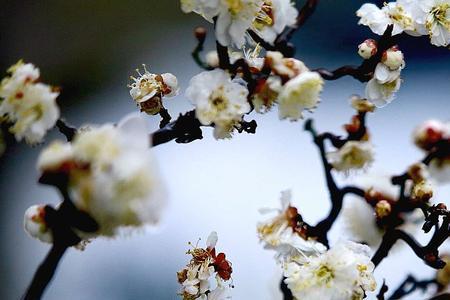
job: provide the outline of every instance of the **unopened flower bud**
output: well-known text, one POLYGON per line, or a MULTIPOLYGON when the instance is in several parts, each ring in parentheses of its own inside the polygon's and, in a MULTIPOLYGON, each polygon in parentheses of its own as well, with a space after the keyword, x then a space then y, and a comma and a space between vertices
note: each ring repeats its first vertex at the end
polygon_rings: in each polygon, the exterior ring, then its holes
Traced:
POLYGON ((24 217, 24 228, 27 233, 32 237, 38 239, 42 242, 48 243, 52 243, 53 240, 51 230, 47 225, 45 219, 45 205, 33 205, 26 210, 24 217))
POLYGON ((414 200, 418 201, 425 202, 431 199, 433 195, 433 189, 431 184, 427 181, 424 180, 419 183, 415 184, 412 190, 411 196, 414 200))
POLYGON ((414 141, 416 145, 420 148, 424 150, 430 150, 434 147, 436 143, 442 140, 445 136, 446 128, 445 124, 437 120, 429 120, 417 127, 414 133, 414 141))
POLYGON ((377 43, 375 40, 371 39, 368 39, 366 40, 358 46, 358 53, 362 58, 367 59, 371 58, 371 57, 377 53, 377 43))
POLYGON ((203 43, 206 37, 207 32, 205 28, 201 26, 197 27, 196 27, 194 31, 195 36, 199 42, 203 43))
POLYGON ((375 111, 375 105, 367 100, 368 99, 361 98, 361 97, 357 95, 353 95, 351 98, 351 105, 356 111, 361 112, 371 112, 375 111))
POLYGON ((413 180, 414 183, 419 183, 423 181, 428 177, 427 174, 427 168, 425 164, 421 163, 416 163, 409 167, 408 172, 409 177, 413 180))
POLYGON ((178 95, 179 91, 179 87, 177 77, 170 73, 163 73, 165 74, 161 74, 161 76, 163 83, 163 95, 168 97, 172 97, 178 95))
POLYGON ((393 70, 397 70, 402 67, 405 64, 403 52, 401 51, 396 48, 391 48, 384 52, 382 57, 382 61, 389 69, 393 70))
POLYGON ((450 283, 450 255, 446 254, 447 255, 443 254, 445 255, 441 255, 441 258, 446 264, 444 268, 438 270, 436 275, 436 279, 439 284, 444 287, 447 287, 450 283))
POLYGON ((213 50, 214 51, 209 51, 206 55, 206 61, 207 65, 213 68, 217 68, 219 65, 219 59, 217 51, 213 50))
POLYGON ((376 204, 375 209, 376 216, 379 218, 383 218, 387 216, 391 213, 392 209, 392 208, 391 204, 387 201, 385 200, 381 200, 376 204))

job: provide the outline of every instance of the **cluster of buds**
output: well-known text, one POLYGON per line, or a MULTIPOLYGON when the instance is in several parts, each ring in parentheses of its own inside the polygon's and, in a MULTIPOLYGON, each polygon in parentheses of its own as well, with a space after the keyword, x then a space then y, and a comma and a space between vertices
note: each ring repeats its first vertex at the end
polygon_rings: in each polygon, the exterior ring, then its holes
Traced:
POLYGON ((370 204, 374 209, 375 215, 377 218, 377 220, 381 220, 391 215, 393 207, 395 201, 391 197, 391 196, 376 189, 372 187, 367 190, 365 194, 365 198, 368 204, 370 204))
MULTIPOLYGON (((377 65, 373 74, 373 78, 368 83, 366 87, 366 95, 367 99, 374 103, 376 106, 381 107, 389 103, 393 100, 395 93, 399 90, 401 83, 401 71, 405 66, 404 56, 397 46, 394 46, 382 53, 381 60, 377 65)), ((358 53, 365 59, 369 59, 378 52, 376 42, 372 40, 367 40, 360 45, 358 53)))
POLYGON ((178 282, 183 286, 180 294, 184 300, 203 299, 201 300, 214 299, 229 299, 229 288, 232 287, 231 280, 232 269, 231 264, 226 258, 226 254, 222 253, 216 254, 215 248, 218 238, 216 232, 212 232, 207 239, 207 248, 200 248, 189 243, 194 248, 186 252, 193 257, 187 266, 177 273, 178 282), (215 280, 215 285, 210 282, 215 280))
POLYGON ((426 166, 422 163, 418 163, 411 166, 408 171, 408 174, 412 181, 413 185, 411 191, 411 199, 415 201, 422 202, 427 202, 432 198, 433 194, 433 189, 431 184, 428 178, 428 174, 426 166))
POLYGON ((131 76, 130 78, 134 81, 128 86, 130 89, 130 94, 142 112, 144 112, 150 115, 154 115, 159 113, 163 107, 162 98, 165 97, 173 97, 178 95, 179 88, 177 79, 172 73, 156 74, 151 73, 147 70, 145 65, 143 65, 144 71, 143 75, 137 68, 138 78, 131 76))

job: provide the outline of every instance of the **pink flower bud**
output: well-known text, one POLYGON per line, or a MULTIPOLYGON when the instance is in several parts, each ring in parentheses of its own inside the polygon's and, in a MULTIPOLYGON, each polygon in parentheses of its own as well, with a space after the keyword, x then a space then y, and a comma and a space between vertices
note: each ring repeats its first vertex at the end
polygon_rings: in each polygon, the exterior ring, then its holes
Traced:
POLYGON ((367 59, 371 58, 371 57, 377 53, 377 43, 375 40, 371 39, 368 39, 366 40, 358 46, 358 53, 362 58, 367 59))

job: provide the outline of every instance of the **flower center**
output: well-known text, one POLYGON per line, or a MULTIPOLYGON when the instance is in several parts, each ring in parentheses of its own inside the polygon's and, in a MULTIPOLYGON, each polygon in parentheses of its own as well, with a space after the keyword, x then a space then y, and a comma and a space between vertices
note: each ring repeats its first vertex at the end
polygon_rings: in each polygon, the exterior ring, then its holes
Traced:
POLYGON ((228 5, 229 10, 232 15, 235 15, 242 11, 244 5, 242 2, 242 0, 225 0, 227 5, 228 5))
POLYGON ((228 105, 228 99, 225 97, 223 89, 223 86, 214 91, 211 95, 210 98, 210 102, 217 111, 223 111, 227 109, 228 105))
POLYGON ((389 15, 390 19, 399 24, 403 27, 407 29, 413 28, 412 27, 413 22, 412 18, 405 14, 405 12, 402 6, 398 5, 394 8, 394 9, 390 11, 389 15))
POLYGON ((327 284, 331 282, 334 277, 334 273, 333 270, 326 265, 322 265, 315 271, 315 275, 320 282, 324 284, 327 284))
POLYGON ((434 22, 437 22, 448 30, 450 30, 450 21, 447 17, 447 12, 450 8, 450 4, 444 3, 440 4, 440 5, 433 7, 430 13, 432 16, 431 20, 427 20, 426 25, 427 29, 431 31, 434 22))
POLYGON ((271 0, 267 0, 269 1, 265 1, 261 9, 258 13, 253 23, 254 27, 258 30, 262 30, 264 27, 269 26, 273 26, 274 24, 274 18, 272 2, 271 0))

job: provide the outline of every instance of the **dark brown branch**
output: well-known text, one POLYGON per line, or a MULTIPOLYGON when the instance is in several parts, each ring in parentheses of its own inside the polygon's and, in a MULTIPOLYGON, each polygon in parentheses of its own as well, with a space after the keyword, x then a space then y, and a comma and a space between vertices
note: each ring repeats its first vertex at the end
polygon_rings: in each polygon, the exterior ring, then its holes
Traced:
POLYGON ((383 282, 382 287, 381 287, 379 292, 376 297, 379 300, 385 300, 385 295, 386 293, 389 289, 385 282, 385 280, 383 280, 383 282))
POLYGON ((363 61, 360 66, 344 66, 332 71, 323 68, 319 68, 313 71, 318 72, 326 80, 335 80, 345 76, 350 76, 362 82, 366 82, 370 80, 373 76, 373 74, 378 63, 381 61, 383 53, 390 48, 396 45, 398 40, 398 35, 392 37, 393 25, 389 25, 386 29, 383 35, 379 38, 378 42, 377 53, 369 59, 363 61))
MULTIPOLYGON (((438 256, 439 253, 437 247, 433 247, 429 244, 424 246, 420 245, 415 239, 403 231, 396 229, 389 229, 384 235, 380 246, 372 258, 372 261, 376 267, 377 267, 382 260, 386 257, 393 246, 398 240, 402 240, 412 249, 414 253, 428 265, 433 268, 438 269, 443 268, 445 264, 438 256)), ((448 231, 447 233, 447 239, 448 237, 448 231)))
POLYGON ((206 29, 202 27, 197 27, 195 30, 195 36, 198 42, 192 53, 192 56, 197 65, 203 69, 208 70, 212 70, 213 68, 203 61, 200 55, 204 48, 204 44, 206 37, 206 29))
POLYGON ((275 43, 277 44, 290 41, 296 31, 305 24, 307 20, 311 17, 315 10, 319 2, 319 0, 307 0, 303 7, 301 8, 297 17, 297 20, 295 25, 294 26, 287 29, 282 34, 278 36, 275 43))
POLYGON ((294 299, 292 293, 285 282, 284 281, 285 278, 283 278, 280 283, 280 289, 283 295, 283 300, 292 300, 294 299))
POLYGON ((77 210, 70 199, 67 190, 67 177, 62 174, 44 174, 40 179, 40 183, 52 185, 59 189, 64 200, 58 209, 56 210, 50 206, 46 206, 44 218, 47 225, 51 229, 53 240, 53 244, 48 254, 35 273, 32 280, 23 297, 24 300, 33 300, 40 299, 53 277, 56 271, 58 265, 65 252, 69 247, 77 245, 82 240, 73 232, 72 227, 87 232, 94 232, 98 230, 98 224, 86 213, 77 210))
POLYGON ((434 279, 422 280, 418 280, 412 275, 408 275, 406 279, 404 281, 393 293, 388 299, 390 300, 401 299, 406 296, 414 292, 419 289, 420 290, 422 290, 422 292, 426 292, 428 288, 432 285, 438 285, 437 281, 434 279))
POLYGON ((66 137, 67 141, 72 141, 77 132, 77 129, 74 127, 70 126, 62 119, 58 119, 56 126, 62 134, 66 137))

